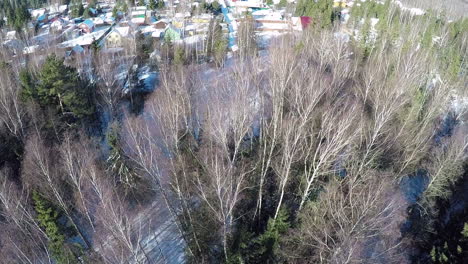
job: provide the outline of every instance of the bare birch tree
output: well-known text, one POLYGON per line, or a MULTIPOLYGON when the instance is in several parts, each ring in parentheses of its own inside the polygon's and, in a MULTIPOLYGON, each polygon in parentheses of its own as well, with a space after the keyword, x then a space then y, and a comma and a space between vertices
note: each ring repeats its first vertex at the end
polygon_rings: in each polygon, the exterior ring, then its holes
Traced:
POLYGON ((20 99, 20 93, 21 89, 17 79, 14 77, 19 75, 17 66, 7 65, 6 63, 0 71, 0 79, 2 80, 0 83, 0 126, 4 126, 14 136, 18 138, 23 138, 25 131, 25 120, 26 110, 20 99))
POLYGON ((25 190, 20 190, 16 184, 9 179, 8 171, 0 171, 0 216, 3 218, 0 222, 1 229, 0 242, 0 253, 3 257, 3 261, 12 263, 16 262, 27 263, 52 263, 51 257, 47 248, 47 237, 37 223, 32 209, 28 203, 28 195, 25 190))

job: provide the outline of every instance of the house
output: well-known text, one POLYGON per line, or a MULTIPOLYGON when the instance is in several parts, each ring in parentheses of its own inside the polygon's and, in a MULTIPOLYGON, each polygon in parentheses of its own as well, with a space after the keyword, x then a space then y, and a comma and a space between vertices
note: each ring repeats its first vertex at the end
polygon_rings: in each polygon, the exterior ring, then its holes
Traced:
POLYGON ((185 21, 183 18, 174 18, 176 19, 172 20, 171 25, 176 28, 181 29, 184 27, 185 21))
POLYGON ((153 24, 153 27, 156 29, 165 29, 167 27, 168 23, 164 21, 160 20, 158 21, 157 22, 153 24))
POLYGON ((230 3, 230 6, 234 9, 235 13, 241 14, 241 13, 249 11, 249 9, 259 9, 263 7, 263 4, 261 0, 249 0, 245 1, 237 1, 230 3))
POLYGON ((159 20, 154 16, 148 16, 147 19, 147 24, 149 24, 153 25, 159 20))
POLYGON ((98 11, 94 8, 91 8, 90 6, 89 11, 92 16, 97 16, 98 15, 98 11))
POLYGON ((62 31, 65 25, 66 25, 66 21, 64 19, 60 18, 55 18, 51 24, 50 23, 50 28, 54 31, 62 31))
POLYGON ((171 43, 177 41, 181 39, 181 34, 180 30, 171 25, 170 24, 164 32, 164 41, 167 42, 171 43))
POLYGON ((296 31, 301 31, 303 30, 301 21, 300 17, 291 17, 291 21, 292 29, 296 31))
POLYGON ((196 27, 197 29, 196 25, 192 24, 187 24, 189 25, 185 25, 184 32, 184 36, 189 35, 187 36, 192 36, 196 34, 196 27))
POLYGON ((210 14, 200 14, 202 15, 195 16, 191 18, 192 23, 201 24, 206 23, 210 23, 211 19, 212 19, 212 15, 210 14))
POLYGON ((39 24, 48 23, 48 14, 47 13, 40 15, 37 19, 37 23, 39 24))
POLYGON ((151 34, 151 37, 158 39, 161 38, 169 24, 170 23, 166 20, 159 20, 153 24, 152 25, 142 29, 142 33, 147 34, 151 34))
POLYGON ((307 28, 312 21, 312 18, 308 16, 301 16, 300 18, 302 27, 303 29, 307 28))
POLYGON ((82 46, 78 45, 76 45, 70 50, 65 52, 65 59, 67 63, 70 63, 75 59, 84 55, 85 54, 85 50, 82 46))
POLYGON ((146 20, 146 11, 134 11, 136 12, 132 12, 132 15, 131 22, 134 24, 140 25, 145 24, 146 20))
POLYGON ((93 21, 89 19, 88 19, 84 21, 79 25, 79 27, 82 31, 82 32, 86 33, 90 33, 94 31, 95 26, 93 21))
POLYGON ((115 18, 113 16, 112 12, 108 12, 106 13, 102 15, 101 14, 101 18, 103 18, 105 23, 108 24, 113 24, 115 22, 115 18))
POLYGON ((97 27, 102 26, 106 24, 105 19, 105 17, 96 17, 91 19, 93 22, 95 27, 97 27))
POLYGON ((55 5, 51 5, 48 7, 50 12, 55 13, 62 13, 60 14, 66 13, 67 9, 68 11, 68 7, 67 5, 63 5, 53 4, 55 5))
POLYGON ((341 22, 345 24, 349 21, 350 17, 350 10, 347 8, 343 9, 342 9, 340 13, 340 18, 341 22))
POLYGON ((114 27, 107 35, 104 40, 104 44, 106 48, 111 48, 122 47, 124 42, 124 38, 128 38, 130 29, 127 25, 127 27, 114 27))
POLYGON ((141 25, 146 23, 147 12, 147 8, 143 6, 138 6, 140 7, 135 7, 131 12, 131 18, 130 22, 137 25, 141 25))
POLYGON ((333 5, 334 8, 346 8, 347 6, 347 2, 342 0, 334 0, 333 5))
POLYGON ((164 36, 164 31, 162 30, 157 30, 151 33, 151 37, 158 40, 163 38, 164 36))
POLYGON ((46 13, 46 9, 44 8, 40 8, 42 9, 35 9, 30 11, 32 19, 33 17, 34 19, 39 17, 45 14, 46 13))

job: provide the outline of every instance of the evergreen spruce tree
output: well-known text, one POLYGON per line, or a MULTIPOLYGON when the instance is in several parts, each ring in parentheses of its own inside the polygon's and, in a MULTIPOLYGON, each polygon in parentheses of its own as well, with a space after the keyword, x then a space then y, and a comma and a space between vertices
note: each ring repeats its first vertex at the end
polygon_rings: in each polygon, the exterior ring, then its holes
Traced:
POLYGON ((88 9, 89 7, 93 8, 96 8, 98 3, 98 0, 91 0, 88 5, 88 9))
POLYGON ((58 225, 58 220, 59 214, 47 200, 41 196, 38 192, 34 191, 32 196, 34 203, 34 208, 37 214, 37 221, 39 222, 39 226, 43 229, 49 239, 49 243, 48 246, 53 256, 57 263, 77 263, 76 259, 71 252, 65 245, 65 237, 62 233, 58 225))
POLYGON ((218 19, 211 19, 209 26, 209 31, 207 39, 206 53, 208 59, 213 59, 217 65, 217 67, 221 65, 225 55, 227 47, 227 40, 222 32, 222 28, 218 19))
POLYGON ((183 65, 186 63, 185 56, 185 52, 183 47, 176 45, 174 48, 174 57, 173 61, 174 65, 183 65))
POLYGON ((19 78, 22 89, 21 92, 21 97, 23 101, 26 101, 33 98, 37 98, 38 96, 33 77, 31 75, 27 69, 23 69, 19 74, 19 78))
POLYGON ((83 15, 84 11, 84 7, 81 1, 82 0, 73 0, 71 4, 71 16, 75 18, 77 17, 81 17, 83 15))
POLYGON ((269 219, 267 226, 267 230, 261 235, 256 239, 255 243, 258 245, 257 258, 259 258, 266 263, 270 262, 277 254, 280 239, 282 234, 283 234, 289 229, 288 216, 285 210, 281 210, 276 219, 269 219))
POLYGON ((110 148, 110 154, 107 160, 108 166, 108 170, 114 173, 120 183, 124 184, 126 190, 135 186, 138 177, 134 171, 127 164, 128 160, 124 153, 120 144, 120 128, 118 123, 111 124, 109 132, 107 134, 107 138, 110 148))
POLYGON ((90 18, 92 16, 91 13, 90 8, 86 8, 83 13, 83 18, 90 18))
POLYGON ((48 56, 36 81, 33 81, 31 76, 27 73, 23 72, 20 78, 23 90, 22 93, 23 99, 36 101, 39 105, 45 108, 51 107, 63 114, 72 113, 75 117, 79 119, 92 116, 95 112, 95 108, 92 99, 92 87, 80 78, 76 69, 64 65, 64 58, 59 58, 55 55, 48 56))
POLYGON ((2 10, 7 20, 7 25, 16 30, 17 31, 22 31, 22 30, 31 17, 28 8, 28 4, 26 0, 17 0, 15 1, 5 1, 2 3, 0 3, 0 7, 4 10, 2 10))
POLYGON ((216 13, 220 13, 221 11, 221 5, 217 2, 219 1, 213 1, 211 4, 211 8, 212 12, 216 13))
POLYGON ((228 262, 229 264, 252 263, 278 263, 278 251, 282 235, 286 234, 286 233, 290 227, 288 220, 289 217, 285 209, 280 211, 276 219, 270 218, 268 221, 266 230, 255 238, 254 234, 245 230, 240 231, 237 243, 238 248, 233 251, 229 257, 228 262))
POLYGON ((155 1, 157 0, 149 0, 148 8, 151 10, 156 10, 158 6, 157 2, 155 1))
POLYGON ((278 7, 286 7, 288 2, 286 1, 288 0, 280 0, 279 4, 278 2, 278 7))
POLYGON ((163 0, 159 0, 157 3, 157 9, 163 9, 165 5, 163 0))

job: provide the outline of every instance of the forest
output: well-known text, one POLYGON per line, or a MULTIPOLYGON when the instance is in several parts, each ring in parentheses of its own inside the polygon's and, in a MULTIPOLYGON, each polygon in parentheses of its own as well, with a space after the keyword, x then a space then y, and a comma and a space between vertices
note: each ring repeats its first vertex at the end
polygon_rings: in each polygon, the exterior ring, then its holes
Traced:
MULTIPOLYGON (((109 56, 93 44, 86 60, 69 61, 52 44, 39 57, 12 53, 0 45, 0 263, 279 263, 468 263, 468 22, 468 18, 440 9, 428 10, 423 16, 415 16, 389 1, 367 1, 351 7, 346 30, 351 36, 348 41, 335 33, 344 27, 331 0, 299 0, 297 4, 281 2, 280 6, 300 16, 316 18, 302 33, 287 33, 272 39, 268 47, 260 47, 255 36, 253 18, 247 14, 240 24, 237 35, 239 50, 228 54, 228 42, 216 17, 210 22, 205 51, 201 55, 190 46, 151 42, 141 34, 118 56, 109 56), (142 65, 149 65, 159 73, 153 92, 139 89, 138 71, 142 65), (139 65, 128 70, 124 81, 115 78, 120 65, 139 65), (167 231, 172 240, 155 242, 151 237, 167 231), (157 243, 159 258, 150 253, 151 243, 157 243), (157 62, 150 56, 156 49, 162 56, 157 62), (135 88, 134 92, 122 92, 126 86, 135 88), (170 254, 183 257, 168 260, 170 254)), ((33 33, 25 26, 31 18, 27 9, 43 5, 46 1, 0 1, 0 30, 17 30, 25 40, 33 33)), ((204 4, 199 7, 220 14, 218 3, 204 4)), ((152 9, 165 8, 162 2, 148 1, 152 9)))

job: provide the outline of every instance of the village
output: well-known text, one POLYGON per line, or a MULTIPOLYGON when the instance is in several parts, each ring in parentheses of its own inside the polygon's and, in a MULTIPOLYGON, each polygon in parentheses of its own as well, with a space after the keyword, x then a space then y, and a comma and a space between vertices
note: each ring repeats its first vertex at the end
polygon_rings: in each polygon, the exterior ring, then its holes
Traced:
MULTIPOLYGON (((124 51, 124 47, 140 33, 156 42, 191 45, 202 51, 204 47, 203 43, 207 37, 210 21, 218 15, 221 19, 221 24, 223 32, 228 39, 229 50, 234 52, 238 49, 236 38, 239 23, 249 14, 254 19, 255 31, 260 45, 272 37, 289 32, 299 32, 306 28, 313 18, 307 17, 295 17, 286 0, 273 0, 270 5, 260 0, 235 1, 228 0, 186 3, 178 0, 166 0, 160 2, 154 10, 150 9, 150 1, 141 1, 136 6, 130 7, 119 1, 104 0, 102 1, 86 1, 82 3, 82 11, 85 15, 78 13, 79 17, 75 17, 73 2, 68 5, 53 5, 45 8, 30 10, 32 20, 29 24, 29 28, 34 28, 35 35, 29 37, 28 41, 21 41, 16 31, 7 32, 3 40, 3 45, 9 48, 12 54, 25 55, 41 54, 41 50, 53 47, 66 57, 81 56, 86 53, 94 46, 106 53, 118 53, 124 51)), ((349 8, 354 2, 336 0, 333 7, 340 8, 342 22, 346 22, 349 17, 349 8)))

